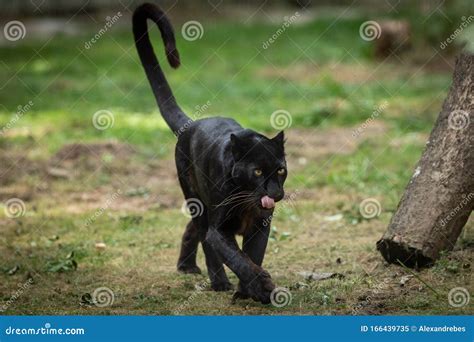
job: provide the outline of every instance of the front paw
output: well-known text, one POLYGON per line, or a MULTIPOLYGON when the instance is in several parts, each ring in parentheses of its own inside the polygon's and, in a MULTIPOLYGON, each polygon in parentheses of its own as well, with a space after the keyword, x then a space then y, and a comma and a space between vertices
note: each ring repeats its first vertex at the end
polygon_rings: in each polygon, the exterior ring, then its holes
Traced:
POLYGON ((248 299, 249 296, 248 293, 248 290, 244 282, 240 281, 239 281, 237 289, 237 292, 239 292, 246 295, 248 299))
POLYGON ((255 278, 245 285, 246 292, 251 298, 264 304, 268 304, 272 301, 270 299, 272 291, 276 288, 272 281, 269 273, 263 270, 262 269, 255 278))
POLYGON ((213 290, 218 292, 229 291, 233 289, 233 286, 230 282, 226 281, 220 281, 216 282, 211 282, 211 287, 213 290))
POLYGON ((240 299, 245 299, 243 300, 250 298, 250 296, 247 289, 245 287, 242 282, 239 282, 239 284, 237 290, 233 295, 232 299, 232 303, 236 303, 235 302, 240 299))

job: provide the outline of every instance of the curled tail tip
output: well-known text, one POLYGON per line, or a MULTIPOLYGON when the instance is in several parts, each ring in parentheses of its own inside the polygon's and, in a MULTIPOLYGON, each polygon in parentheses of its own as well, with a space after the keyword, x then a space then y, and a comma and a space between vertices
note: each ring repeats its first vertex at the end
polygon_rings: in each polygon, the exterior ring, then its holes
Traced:
MULTIPOLYGON (((172 68, 177 69, 180 65, 180 57, 176 45, 173 29, 164 12, 156 5, 151 3, 145 2, 136 8, 133 14, 134 29, 135 31, 135 23, 143 25, 144 22, 144 26, 139 27, 147 33, 146 20, 149 19, 153 20, 158 26, 161 32, 165 47, 165 51, 167 59, 172 68)), ((143 32, 139 32, 140 40, 143 35, 143 32)))
POLYGON ((166 48, 166 54, 169 64, 175 69, 179 67, 181 62, 180 63, 180 58, 179 53, 175 46, 171 46, 173 47, 166 48))
POLYGON ((138 12, 139 10, 146 9, 153 9, 158 7, 155 4, 147 2, 145 2, 137 6, 134 12, 138 12))

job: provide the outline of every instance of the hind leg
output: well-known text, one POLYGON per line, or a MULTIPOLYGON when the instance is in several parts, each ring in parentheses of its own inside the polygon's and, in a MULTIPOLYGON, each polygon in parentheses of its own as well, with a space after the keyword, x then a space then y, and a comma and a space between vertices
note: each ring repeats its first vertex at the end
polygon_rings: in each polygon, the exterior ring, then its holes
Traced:
MULTIPOLYGON (((199 222, 198 217, 192 219, 187 225, 184 233, 182 237, 181 248, 180 254, 177 265, 178 272, 186 273, 202 273, 196 263, 196 258, 199 241, 199 222)), ((190 184, 190 170, 191 166, 189 160, 177 144, 175 152, 175 157, 178 177, 183 194, 186 200, 197 197, 195 192, 190 184)))
MULTIPOLYGON (((183 237, 183 247, 189 228, 190 236, 192 236, 191 241, 185 248, 182 248, 180 258, 178 264, 178 269, 181 261, 185 262, 184 258, 188 257, 193 260, 195 266, 195 252, 199 240, 201 241, 205 255, 206 263, 211 284, 212 289, 219 291, 223 291, 230 290, 232 287, 226 275, 222 261, 214 251, 212 247, 205 239, 208 227, 208 211, 206 207, 202 202, 203 210, 192 218, 192 229, 189 224, 183 237), (197 242, 194 234, 197 232, 197 242)), ((181 148, 178 145, 175 152, 177 171, 178 169, 178 177, 185 199, 196 199, 200 200, 196 190, 192 185, 196 182, 193 181, 192 166, 185 152, 185 147, 181 148)))
POLYGON ((200 274, 201 272, 200 268, 197 266, 196 261, 197 250, 199 242, 199 237, 198 230, 196 224, 191 220, 187 225, 184 233, 182 238, 181 249, 177 267, 179 272, 187 274, 200 274))

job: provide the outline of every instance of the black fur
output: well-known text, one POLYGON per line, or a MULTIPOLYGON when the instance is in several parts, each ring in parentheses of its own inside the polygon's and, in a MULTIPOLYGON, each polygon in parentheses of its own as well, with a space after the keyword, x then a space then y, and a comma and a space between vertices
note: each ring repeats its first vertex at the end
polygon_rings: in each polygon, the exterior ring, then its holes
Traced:
POLYGON ((143 4, 135 10, 133 17, 133 29, 137 50, 161 112, 168 125, 175 133, 179 131, 175 154, 179 181, 186 200, 197 199, 203 203, 203 210, 188 223, 183 237, 181 251, 178 263, 178 270, 187 273, 200 273, 196 260, 198 242, 202 243, 212 288, 218 292, 232 289, 222 264, 226 265, 239 277, 240 283, 235 298, 252 298, 263 303, 270 303, 270 293, 275 287, 269 274, 261 267, 269 235, 270 223, 273 210, 264 208, 261 201, 263 196, 268 196, 279 202, 284 196, 283 184, 286 178, 286 164, 284 152, 284 135, 282 131, 275 137, 270 139, 251 130, 242 128, 237 122, 231 119, 218 117, 193 121, 182 112, 176 101, 155 56, 148 36, 146 19, 151 19, 157 24, 163 38, 167 59, 173 67, 178 67, 180 63, 172 28, 164 13, 153 4, 143 4), (240 250, 235 238, 236 234, 243 234, 243 246, 240 250))

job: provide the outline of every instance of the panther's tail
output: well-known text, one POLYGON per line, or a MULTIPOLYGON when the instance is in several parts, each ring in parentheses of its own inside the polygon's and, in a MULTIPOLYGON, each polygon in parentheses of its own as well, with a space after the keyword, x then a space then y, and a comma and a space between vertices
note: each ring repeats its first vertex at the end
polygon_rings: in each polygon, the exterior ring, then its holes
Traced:
POLYGON ((138 53, 146 74, 151 86, 161 113, 168 126, 176 133, 187 123, 191 120, 181 109, 178 105, 155 55, 148 34, 147 19, 153 20, 157 25, 160 31, 165 46, 165 50, 168 61, 173 68, 177 68, 180 64, 179 55, 176 46, 173 29, 163 11, 153 4, 146 3, 139 6, 133 14, 133 30, 135 43, 138 53))

